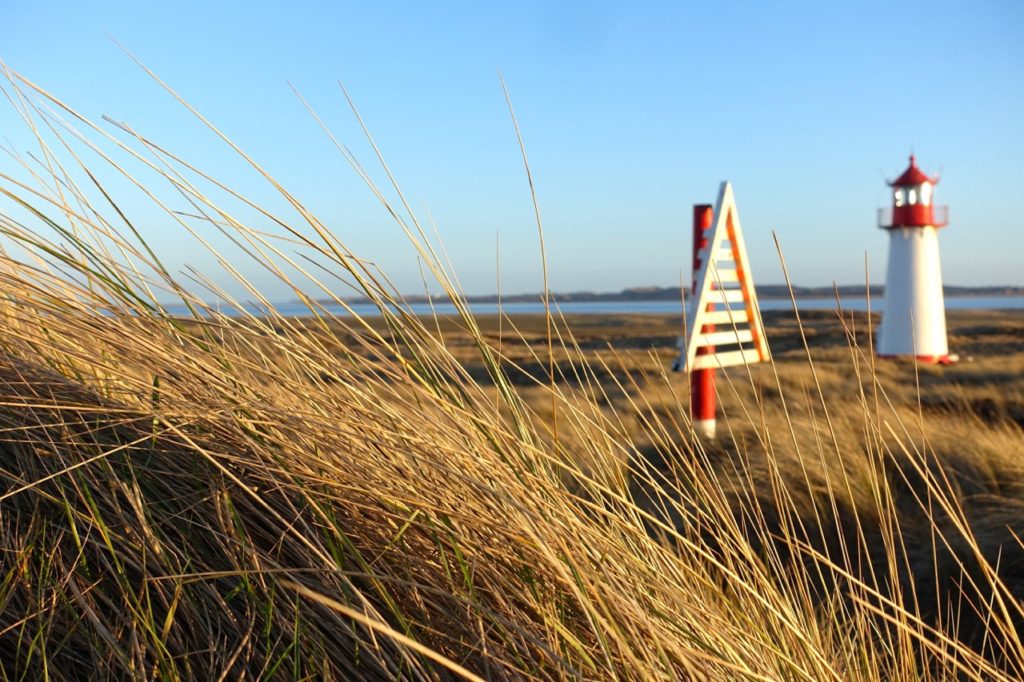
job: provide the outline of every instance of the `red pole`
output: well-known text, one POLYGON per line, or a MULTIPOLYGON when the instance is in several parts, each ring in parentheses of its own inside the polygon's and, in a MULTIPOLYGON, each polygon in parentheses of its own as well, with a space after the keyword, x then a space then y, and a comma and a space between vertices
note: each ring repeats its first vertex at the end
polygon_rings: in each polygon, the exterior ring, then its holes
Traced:
MULTIPOLYGON (((716 424, 715 368, 693 370, 690 377, 691 391, 691 416, 694 428, 699 435, 709 438, 715 438, 716 424)), ((696 278, 701 266, 700 251, 708 245, 707 231, 711 228, 713 219, 713 207, 709 205, 695 205, 693 209, 693 280, 690 297, 696 296, 696 278)), ((705 355, 714 353, 714 347, 702 347, 697 349, 697 355, 705 355)), ((706 333, 714 331, 714 325, 705 325, 703 330, 695 330, 699 333, 706 333)), ((714 304, 708 304, 710 310, 714 304)))

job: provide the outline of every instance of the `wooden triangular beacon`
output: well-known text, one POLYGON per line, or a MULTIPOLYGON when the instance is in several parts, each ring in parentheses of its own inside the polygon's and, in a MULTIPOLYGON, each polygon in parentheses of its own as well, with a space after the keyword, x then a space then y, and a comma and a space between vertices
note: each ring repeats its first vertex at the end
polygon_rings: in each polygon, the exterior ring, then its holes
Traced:
POLYGON ((720 368, 766 361, 769 356, 739 219, 731 184, 727 181, 722 183, 714 213, 713 224, 707 246, 698 253, 701 268, 696 272, 695 285, 687 314, 687 338, 680 361, 683 371, 720 368), (714 353, 697 355, 698 348, 713 347, 714 353), (725 331, 709 331, 708 325, 726 327, 725 331))
POLYGON ((695 206, 695 248, 693 290, 686 318, 686 336, 673 369, 692 373, 692 396, 691 409, 695 427, 703 435, 714 437, 715 425, 713 373, 715 369, 766 361, 770 358, 731 183, 722 182, 713 215, 708 216, 710 206, 695 206), (699 217, 704 209, 704 218, 699 217))

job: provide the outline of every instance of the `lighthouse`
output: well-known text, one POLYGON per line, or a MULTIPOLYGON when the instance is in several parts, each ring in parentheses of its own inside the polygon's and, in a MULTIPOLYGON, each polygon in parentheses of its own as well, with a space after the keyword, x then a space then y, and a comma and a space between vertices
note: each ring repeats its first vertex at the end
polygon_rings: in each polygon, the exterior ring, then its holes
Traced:
POLYGON ((937 229, 947 224, 948 207, 933 205, 934 189, 939 176, 929 176, 920 169, 911 154, 909 166, 903 174, 889 184, 892 188, 892 207, 879 209, 879 227, 888 231, 890 238, 883 317, 878 335, 877 352, 880 357, 914 356, 921 362, 948 364, 958 359, 948 353, 946 326, 937 229))

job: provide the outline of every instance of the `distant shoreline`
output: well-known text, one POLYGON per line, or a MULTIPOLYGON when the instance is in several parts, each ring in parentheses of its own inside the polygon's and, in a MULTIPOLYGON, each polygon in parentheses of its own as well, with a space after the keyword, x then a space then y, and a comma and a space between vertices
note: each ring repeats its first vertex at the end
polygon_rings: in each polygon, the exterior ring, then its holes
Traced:
MULTIPOLYGON (((650 286, 624 289, 618 292, 551 292, 550 299, 561 303, 576 302, 593 302, 597 303, 641 301, 678 301, 683 297, 680 287, 662 287, 650 286)), ((948 285, 943 288, 945 297, 983 297, 1024 296, 1024 286, 995 286, 969 287, 948 285)), ((863 285, 844 285, 835 287, 792 287, 792 294, 798 298, 815 298, 832 297, 837 293, 842 297, 865 297, 867 293, 863 285)), ((462 301, 472 304, 522 303, 534 303, 544 301, 541 293, 502 295, 493 294, 464 296, 462 301)), ((789 299, 791 290, 785 285, 764 285, 756 287, 758 297, 764 299, 789 299)), ((423 303, 447 301, 448 297, 441 295, 430 296, 419 294, 402 297, 405 303, 423 303)), ((880 299, 884 294, 884 286, 870 286, 870 297, 880 299)), ((372 303, 369 299, 361 296, 341 299, 350 304, 372 303)), ((318 303, 329 304, 336 302, 331 299, 321 299, 318 303)))

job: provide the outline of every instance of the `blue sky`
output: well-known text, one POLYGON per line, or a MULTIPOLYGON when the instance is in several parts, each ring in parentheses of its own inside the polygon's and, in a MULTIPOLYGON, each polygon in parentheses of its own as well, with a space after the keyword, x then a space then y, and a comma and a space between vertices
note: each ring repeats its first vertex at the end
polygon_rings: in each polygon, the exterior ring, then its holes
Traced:
MULTIPOLYGON (((885 181, 902 171, 912 147, 925 170, 943 173, 936 201, 950 204, 951 224, 941 235, 944 277, 947 284, 1024 284, 1024 219, 1020 200, 1024 174, 1024 4, 1017 2, 935 3, 557 3, 73 2, 1 0, 0 59, 92 118, 107 115, 130 123, 243 191, 260 195, 269 191, 131 62, 107 35, 123 43, 299 196, 359 254, 379 264, 406 293, 423 289, 412 249, 354 172, 345 164, 286 85, 291 81, 367 166, 373 157, 336 84, 343 81, 417 212, 432 214, 467 293, 495 291, 496 235, 500 233, 502 291, 538 291, 541 284, 537 239, 528 189, 497 71, 504 73, 527 147, 544 221, 553 290, 614 290, 628 286, 677 284, 690 259, 690 206, 713 201, 721 179, 733 181, 755 276, 762 283, 782 281, 770 231, 778 232, 794 282, 807 285, 863 282, 865 252, 875 282, 884 275, 887 236, 875 226, 875 209, 890 203, 885 181)), ((126 204, 170 263, 210 270, 216 263, 194 250, 140 200, 126 204)), ((9 112, 2 112, 0 126, 14 148, 30 145, 9 112)))

